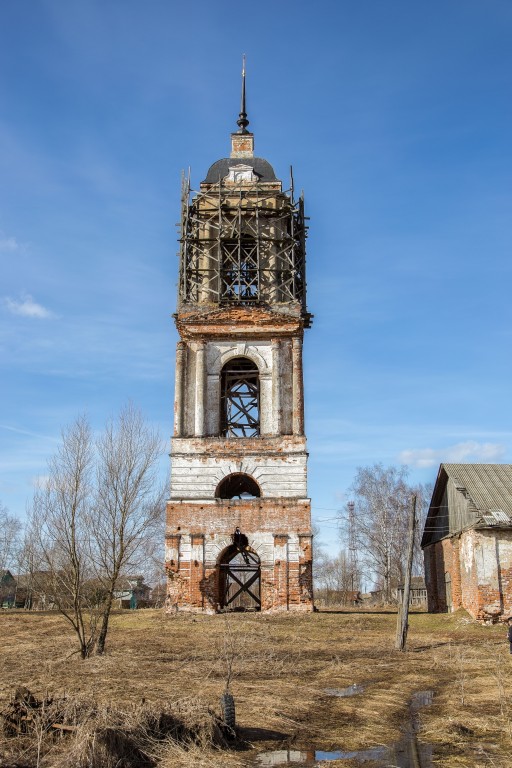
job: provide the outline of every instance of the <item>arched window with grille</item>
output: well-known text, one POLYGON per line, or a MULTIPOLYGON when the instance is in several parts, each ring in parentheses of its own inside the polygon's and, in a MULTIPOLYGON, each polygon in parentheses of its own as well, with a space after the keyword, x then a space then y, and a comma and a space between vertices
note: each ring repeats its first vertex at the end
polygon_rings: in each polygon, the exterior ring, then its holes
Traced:
POLYGON ((221 435, 225 437, 254 437, 260 435, 259 376, 258 367, 250 360, 244 357, 238 357, 230 360, 223 366, 221 374, 221 435))

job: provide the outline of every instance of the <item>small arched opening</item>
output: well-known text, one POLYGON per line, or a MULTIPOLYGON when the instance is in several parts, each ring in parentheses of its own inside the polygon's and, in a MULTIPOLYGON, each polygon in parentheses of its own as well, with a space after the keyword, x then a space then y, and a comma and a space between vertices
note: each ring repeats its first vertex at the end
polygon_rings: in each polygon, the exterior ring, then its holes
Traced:
POLYGON ((233 535, 233 543, 224 550, 218 561, 219 579, 219 602, 220 610, 227 611, 259 611, 261 607, 261 569, 260 560, 257 554, 248 544, 247 537, 237 529, 233 535))
POLYGON ((234 473, 225 477, 218 485, 215 494, 216 498, 223 499, 245 499, 260 498, 261 492, 258 483, 249 475, 242 473, 234 473))

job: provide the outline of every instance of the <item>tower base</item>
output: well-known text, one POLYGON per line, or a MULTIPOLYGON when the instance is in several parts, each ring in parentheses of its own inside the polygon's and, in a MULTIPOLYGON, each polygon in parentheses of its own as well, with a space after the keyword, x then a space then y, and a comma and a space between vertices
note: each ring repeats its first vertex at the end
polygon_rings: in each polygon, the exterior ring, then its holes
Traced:
POLYGON ((171 612, 181 610, 215 613, 221 611, 313 611, 312 560, 312 535, 310 527, 310 499, 257 498, 245 500, 220 500, 170 501, 167 506, 166 569, 168 579, 167 610, 171 612))

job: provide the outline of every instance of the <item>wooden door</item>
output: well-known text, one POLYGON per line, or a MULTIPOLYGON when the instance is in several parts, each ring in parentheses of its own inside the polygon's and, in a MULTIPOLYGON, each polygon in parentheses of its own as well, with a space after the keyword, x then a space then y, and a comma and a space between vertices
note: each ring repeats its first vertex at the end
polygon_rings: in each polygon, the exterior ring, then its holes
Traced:
POLYGON ((261 607, 261 598, 260 594, 261 584, 261 572, 260 561, 256 553, 248 547, 240 548, 233 544, 228 550, 220 563, 219 586, 220 590, 219 601, 222 610, 235 611, 259 611, 261 607))

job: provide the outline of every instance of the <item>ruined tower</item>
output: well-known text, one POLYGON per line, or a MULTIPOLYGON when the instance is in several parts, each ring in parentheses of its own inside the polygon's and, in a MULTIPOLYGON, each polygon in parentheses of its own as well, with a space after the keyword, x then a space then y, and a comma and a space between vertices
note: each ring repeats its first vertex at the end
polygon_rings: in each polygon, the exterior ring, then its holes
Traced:
POLYGON ((169 610, 312 610, 312 549, 310 501, 307 497, 307 456, 304 429, 302 352, 303 330, 309 326, 311 317, 306 308, 305 253, 306 229, 302 196, 295 200, 292 181, 287 192, 267 161, 254 156, 254 136, 248 129, 243 71, 241 112, 231 139, 231 157, 214 162, 197 192, 191 191, 189 179, 184 182, 182 197, 178 306, 175 317, 179 338, 176 357, 174 434, 171 449, 171 490, 167 507, 166 556, 169 610))

